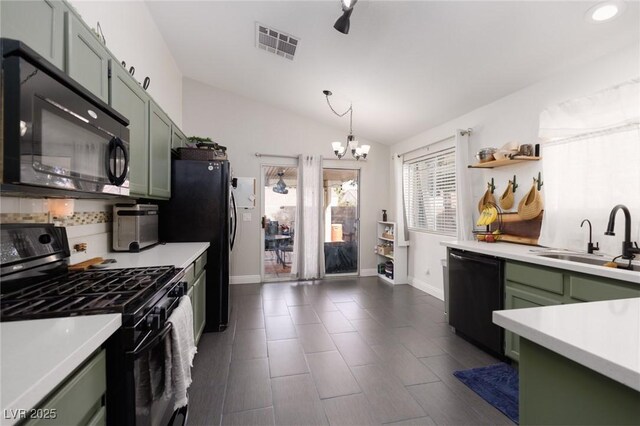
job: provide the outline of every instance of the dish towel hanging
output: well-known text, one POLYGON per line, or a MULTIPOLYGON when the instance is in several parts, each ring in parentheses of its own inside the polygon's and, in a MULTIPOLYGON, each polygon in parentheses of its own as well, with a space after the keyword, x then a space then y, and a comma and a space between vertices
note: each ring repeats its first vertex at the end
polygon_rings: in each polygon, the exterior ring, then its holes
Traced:
POLYGON ((189 296, 183 296, 178 305, 174 310, 169 317, 168 322, 172 324, 172 328, 168 336, 165 340, 165 398, 175 397, 174 411, 188 404, 188 400, 187 390, 192 381, 191 374, 191 369, 194 357, 197 351, 194 340, 192 305, 189 296))

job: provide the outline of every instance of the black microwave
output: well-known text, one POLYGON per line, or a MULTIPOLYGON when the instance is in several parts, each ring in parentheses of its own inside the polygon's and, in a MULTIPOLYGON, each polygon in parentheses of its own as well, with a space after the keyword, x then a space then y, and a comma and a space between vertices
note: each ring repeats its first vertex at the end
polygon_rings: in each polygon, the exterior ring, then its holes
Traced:
POLYGON ((3 160, 0 164, 3 192, 9 191, 78 197, 129 196, 129 139, 128 120, 22 43, 14 40, 1 39, 2 55, 2 127, 0 144, 3 160))

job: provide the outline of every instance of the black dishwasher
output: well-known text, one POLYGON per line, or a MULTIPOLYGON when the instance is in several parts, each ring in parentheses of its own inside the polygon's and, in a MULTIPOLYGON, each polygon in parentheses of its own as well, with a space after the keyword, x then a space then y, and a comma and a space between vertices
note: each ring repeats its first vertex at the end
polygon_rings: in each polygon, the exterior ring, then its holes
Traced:
POLYGON ((504 260, 497 258, 455 249, 449 249, 448 260, 449 286, 449 323, 456 329, 456 333, 482 348, 500 356, 504 355, 503 344, 503 329, 492 323, 492 311, 503 309, 504 291, 504 260))

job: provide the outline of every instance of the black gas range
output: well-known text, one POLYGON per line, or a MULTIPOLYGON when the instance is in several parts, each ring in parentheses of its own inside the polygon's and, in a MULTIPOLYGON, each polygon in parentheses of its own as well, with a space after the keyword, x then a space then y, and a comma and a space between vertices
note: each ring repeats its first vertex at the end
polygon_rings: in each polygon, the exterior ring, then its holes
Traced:
MULTIPOLYGON (((113 313, 122 314, 122 327, 106 342, 107 368, 107 423, 116 425, 149 425, 166 424, 172 413, 167 411, 171 401, 147 401, 149 406, 141 407, 140 402, 146 400, 138 395, 141 376, 147 374, 146 368, 149 357, 164 354, 165 339, 171 330, 171 323, 166 321, 187 289, 187 283, 183 281, 184 271, 172 266, 162 266, 68 272, 69 251, 65 230, 49 224, 0 224, 0 273, 2 281, 0 285, 0 321, 12 321, 113 313)), ((181 410, 182 417, 186 419, 186 411, 181 410)))

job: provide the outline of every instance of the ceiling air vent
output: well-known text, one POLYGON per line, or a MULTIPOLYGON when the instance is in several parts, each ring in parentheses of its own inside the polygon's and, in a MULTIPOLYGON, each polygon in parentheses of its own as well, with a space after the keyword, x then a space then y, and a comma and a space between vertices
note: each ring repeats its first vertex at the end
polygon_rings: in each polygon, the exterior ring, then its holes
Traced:
POLYGON ((259 23, 256 23, 256 43, 257 47, 264 50, 288 59, 293 60, 299 41, 299 39, 278 30, 273 29, 259 23))

